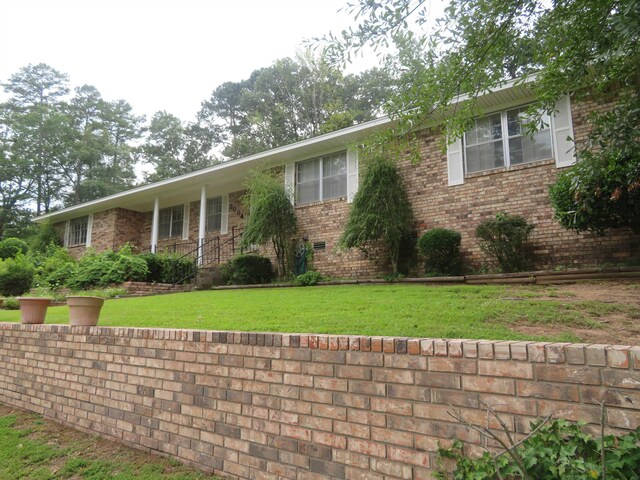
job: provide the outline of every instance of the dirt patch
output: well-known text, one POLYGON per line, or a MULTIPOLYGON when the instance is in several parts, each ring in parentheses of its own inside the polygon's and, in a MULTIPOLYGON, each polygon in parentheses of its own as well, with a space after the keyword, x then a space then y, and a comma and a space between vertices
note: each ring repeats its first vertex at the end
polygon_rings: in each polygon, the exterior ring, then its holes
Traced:
POLYGON ((512 328, 517 331, 533 335, 546 335, 552 329, 554 334, 565 333, 576 337, 585 343, 629 345, 640 345, 640 281, 624 280, 626 281, 603 281, 526 287, 514 286, 509 288, 509 295, 516 299, 528 298, 562 303, 569 308, 582 312, 593 326, 593 328, 585 328, 577 326, 570 327, 558 324, 544 325, 520 324, 512 328))

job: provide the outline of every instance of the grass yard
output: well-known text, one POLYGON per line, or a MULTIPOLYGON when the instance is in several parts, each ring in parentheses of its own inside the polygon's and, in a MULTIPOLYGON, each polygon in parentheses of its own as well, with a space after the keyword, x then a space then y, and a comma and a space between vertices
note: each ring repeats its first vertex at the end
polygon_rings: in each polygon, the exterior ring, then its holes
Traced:
POLYGON ((87 435, 46 420, 35 414, 0 405, 0 479, 5 480, 20 480, 24 479, 39 480, 83 479, 100 480, 214 480, 218 477, 206 475, 174 461, 136 451, 119 444, 87 435))
MULTIPOLYGON (((558 287, 518 286, 433 286, 402 284, 378 284, 265 289, 221 290, 106 300, 99 325, 227 330, 432 337, 570 341, 582 341, 588 332, 604 334, 607 327, 601 320, 604 315, 620 315, 634 319, 640 318, 640 310, 637 306, 620 303, 576 299, 575 295, 558 287)), ((49 307, 46 323, 68 323, 68 308, 64 306, 49 307)), ((19 311, 0 311, 0 322, 19 322, 19 311)), ((636 284, 624 286, 634 295, 638 292, 636 284)))

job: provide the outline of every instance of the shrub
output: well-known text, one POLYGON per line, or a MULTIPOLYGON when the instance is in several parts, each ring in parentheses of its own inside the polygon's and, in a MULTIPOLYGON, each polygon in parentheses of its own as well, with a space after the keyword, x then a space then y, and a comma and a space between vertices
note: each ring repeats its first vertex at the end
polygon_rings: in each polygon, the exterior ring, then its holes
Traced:
POLYGON ((19 252, 15 258, 8 258, 0 261, 0 295, 7 296, 15 296, 20 295, 28 291, 31 287, 33 282, 35 270, 33 265, 26 256, 19 252))
POLYGON ((26 255, 29 249, 28 244, 24 241, 18 238, 14 238, 10 237, 0 241, 0 259, 4 259, 13 258, 19 253, 26 255))
POLYGON ((232 284, 239 285, 269 283, 273 278, 273 271, 271 262, 269 258, 256 255, 239 255, 230 260, 221 270, 223 280, 228 284, 232 284))
POLYGON ((317 283, 323 280, 323 276, 318 271, 310 270, 302 274, 297 276, 294 280, 294 284, 300 286, 312 286, 317 285, 317 283))
POLYGON ((149 272, 146 276, 145 281, 149 282, 166 283, 187 283, 195 272, 196 267, 194 259, 170 254, 159 254, 147 253, 136 256, 145 261, 149 272))
POLYGON ((18 301, 16 298, 12 297, 8 297, 4 299, 4 301, 2 307, 3 308, 7 310, 19 310, 20 306, 18 301))
POLYGON ((69 279, 75 275, 77 267, 76 262, 69 254, 67 250, 54 244, 49 244, 42 253, 32 253, 32 258, 35 268, 35 284, 41 286, 46 286, 54 288, 66 285, 69 279))
POLYGON ((527 244, 528 238, 534 226, 521 216, 504 213, 498 213, 495 218, 481 223, 476 229, 476 235, 480 240, 480 246, 483 251, 497 260, 502 271, 508 273, 526 270, 530 266, 531 256, 531 250, 527 244))
POLYGON ((585 423, 574 424, 562 419, 556 419, 542 426, 540 421, 532 423, 531 429, 536 432, 508 453, 506 451, 496 457, 486 452, 478 459, 470 459, 464 455, 462 442, 455 440, 451 448, 438 450, 440 458, 453 459, 456 463, 455 471, 449 473, 440 468, 435 478, 460 480, 472 478, 478 480, 490 480, 501 478, 517 480, 525 478, 554 480, 567 479, 605 478, 602 471, 606 471, 606 478, 625 479, 638 478, 637 474, 640 470, 640 428, 629 434, 618 436, 609 435, 597 440, 581 430, 585 423), (602 456, 602 446, 606 450, 602 456))
POLYGON ((461 234, 456 231, 442 228, 435 228, 424 233, 418 241, 417 248, 421 255, 425 257, 425 272, 443 275, 459 275, 462 269, 462 264, 460 250, 461 238, 461 234))
POLYGON ((73 289, 84 289, 95 286, 105 286, 115 283, 121 283, 125 281, 144 281, 148 274, 148 269, 145 260, 133 255, 129 246, 124 246, 118 252, 108 251, 98 254, 94 252, 88 252, 80 259, 74 276, 67 281, 67 286, 73 289))
POLYGON ((63 246, 59 235, 51 223, 45 223, 38 226, 38 231, 31 241, 31 251, 43 252, 52 245, 57 246, 63 246))

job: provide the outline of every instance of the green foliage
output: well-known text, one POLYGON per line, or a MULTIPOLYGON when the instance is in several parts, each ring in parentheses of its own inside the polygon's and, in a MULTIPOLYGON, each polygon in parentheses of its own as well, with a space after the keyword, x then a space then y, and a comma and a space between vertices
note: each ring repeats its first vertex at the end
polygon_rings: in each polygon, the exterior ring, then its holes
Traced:
POLYGON ((20 306, 18 300, 14 297, 6 297, 8 298, 4 298, 4 300, 2 304, 2 308, 6 310, 19 310, 20 306))
POLYGON ((29 249, 28 244, 24 241, 18 238, 11 238, 6 238, 0 241, 0 259, 4 259, 13 258, 20 254, 26 255, 29 249))
MULTIPOLYGON (((496 478, 561 480, 566 479, 602 479, 604 465, 607 478, 632 480, 640 478, 640 428, 629 434, 617 436, 609 435, 597 440, 582 430, 584 423, 575 424, 562 419, 556 419, 542 426, 531 436, 513 450, 511 455, 504 452, 494 457, 486 451, 479 459, 471 459, 465 456, 462 442, 456 439, 450 449, 439 449, 438 453, 441 459, 452 459, 457 463, 453 473, 441 468, 436 475, 437 479, 469 480, 492 480, 496 478), (512 455, 516 456, 525 470, 515 461, 512 455), (605 460, 603 465, 601 460, 603 446, 605 460)), ((540 421, 531 423, 532 430, 538 428, 540 421)))
POLYGON ((21 295, 26 292, 31 288, 34 279, 35 269, 29 258, 20 253, 13 258, 8 258, 0 261, 0 295, 7 296, 14 296, 21 295))
POLYGON ((66 249, 51 243, 46 246, 43 250, 31 252, 31 257, 35 267, 35 284, 39 286, 45 286, 53 288, 60 287, 66 285, 67 281, 75 275, 77 270, 77 265, 75 260, 71 257, 66 249))
POLYGON ((97 286, 105 286, 115 283, 121 283, 125 281, 144 281, 148 273, 148 269, 145 260, 132 254, 131 246, 124 246, 118 252, 108 251, 98 254, 92 251, 88 252, 80 259, 74 276, 67 281, 67 285, 72 289, 84 289, 97 286))
POLYGON ((148 282, 167 283, 184 283, 190 281, 196 268, 194 259, 188 258, 173 254, 161 254, 146 253, 137 256, 145 261, 149 272, 144 280, 148 282))
POLYGON ((395 163, 383 155, 376 154, 363 163, 365 167, 360 187, 354 199, 346 226, 338 245, 343 248, 357 248, 367 253, 373 245, 382 245, 388 251, 393 273, 398 273, 398 260, 401 242, 409 234, 412 218, 411 206, 406 195, 403 182, 395 163))
POLYGON ((436 228, 426 232, 419 238, 417 246, 419 252, 425 259, 425 270, 427 274, 452 275, 460 275, 462 268, 462 263, 460 250, 461 240, 461 234, 457 231, 441 228, 436 228))
POLYGON ((60 246, 62 245, 58 233, 50 222, 37 225, 39 226, 37 232, 31 241, 31 250, 35 252, 44 252, 48 249, 50 245, 60 246))
POLYGON ((269 258, 256 255, 240 255, 233 258, 223 266, 221 270, 223 281, 229 285, 241 285, 270 283, 273 278, 273 271, 271 262, 269 258))
POLYGON ((501 212, 497 214, 495 218, 487 220, 478 225, 475 234, 479 239, 481 250, 496 259, 503 272, 507 273, 523 271, 529 268, 532 256, 530 247, 527 243, 529 235, 535 226, 527 221, 524 217, 501 212))
POLYGON ((319 282, 323 280, 323 276, 318 271, 312 270, 308 270, 308 271, 295 277, 294 284, 300 286, 315 286, 319 282))
POLYGON ((637 132, 640 121, 640 97, 634 95, 610 112, 597 116, 595 128, 589 138, 589 148, 580 151, 578 163, 560 175, 551 189, 551 199, 556 218, 564 227, 580 231, 590 231, 601 233, 608 228, 628 227, 640 234, 640 137, 637 132))
POLYGON ((287 260, 290 256, 291 245, 292 239, 297 229, 297 221, 294 208, 284 188, 282 178, 269 172, 253 171, 247 182, 247 192, 243 200, 246 209, 249 213, 243 232, 241 246, 244 251, 252 245, 263 245, 271 242, 277 259, 278 276, 283 279, 287 273, 287 260))
POLYGON ((399 120, 395 132, 401 136, 432 120, 434 114, 443 116, 446 138, 460 138, 474 117, 485 114, 477 99, 506 80, 519 79, 526 82, 537 100, 531 107, 531 125, 536 125, 542 112, 553 113, 558 99, 570 92, 574 101, 581 101, 585 96, 618 93, 618 107, 611 113, 596 112, 593 116, 598 129, 591 142, 579 153, 579 164, 559 179, 552 193, 557 218, 566 228, 599 232, 610 227, 628 226, 639 232, 640 163, 638 129, 640 112, 640 14, 640 0, 570 0, 559 2, 540 0, 450 0, 442 18, 434 23, 428 0, 356 0, 348 8, 358 22, 355 26, 320 40, 327 45, 328 56, 335 61, 349 62, 353 55, 369 45, 377 49, 387 71, 397 73, 396 87, 389 96, 386 105, 387 113, 399 120))

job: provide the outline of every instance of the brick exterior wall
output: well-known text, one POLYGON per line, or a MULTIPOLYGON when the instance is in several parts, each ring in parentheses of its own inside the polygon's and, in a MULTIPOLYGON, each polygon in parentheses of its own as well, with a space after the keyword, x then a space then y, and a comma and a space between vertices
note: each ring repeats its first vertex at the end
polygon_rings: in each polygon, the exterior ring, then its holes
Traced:
MULTIPOLYGON (((463 185, 447 186, 447 160, 440 129, 423 130, 417 137, 421 161, 414 164, 407 159, 400 161, 400 168, 413 209, 416 233, 421 234, 426 230, 437 227, 451 228, 462 232, 462 248, 466 263, 475 270, 485 265, 496 267, 480 250, 475 235, 476 225, 502 211, 522 215, 536 225, 531 237, 535 253, 534 269, 552 269, 558 267, 587 267, 607 263, 640 262, 640 236, 622 229, 608 231, 605 235, 580 234, 564 229, 554 219, 549 197, 549 189, 560 171, 553 160, 543 161, 468 175, 463 185)), ((360 251, 338 252, 335 247, 348 218, 349 203, 343 198, 295 207, 300 227, 299 237, 308 237, 310 242, 326 242, 326 249, 314 251, 314 267, 324 274, 339 277, 375 277, 391 271, 387 256, 377 251, 367 259, 360 251)), ((130 241, 148 250, 150 242, 152 212, 141 213, 118 209, 94 214, 93 247, 100 250, 130 241)), ((578 144, 584 143, 589 132, 588 116, 591 112, 609 110, 614 99, 588 97, 572 103, 574 136, 578 144)), ((228 242, 235 227, 241 230, 243 222, 242 192, 235 192, 229 195, 229 234, 221 236, 221 258, 224 262, 235 253, 228 242)), ((198 237, 199 200, 189 205, 189 241, 178 238, 159 240, 159 250, 182 248, 183 253, 194 248, 198 237)), ((70 250, 75 257, 84 252, 84 247, 75 247, 70 250)), ((422 274, 422 266, 417 264, 411 274, 422 274)), ((265 246, 261 252, 273 257, 270 246, 265 246)), ((218 235, 210 232, 207 239, 218 235)))
POLYGON ((517 439, 528 433, 531 420, 551 414, 588 423, 589 430, 598 431, 601 399, 607 404, 606 429, 617 434, 640 425, 640 347, 631 347, 558 343, 506 342, 198 331, 41 325, 0 324, 0 355, 3 361, 3 374, 0 378, 0 402, 31 410, 81 430, 113 439, 134 447, 160 453, 236 479, 315 479, 338 478, 380 480, 431 478, 437 446, 458 438, 470 443, 472 452, 493 444, 452 420, 446 413, 455 407, 469 422, 484 426, 487 418, 480 405, 485 402, 497 410, 517 439))

